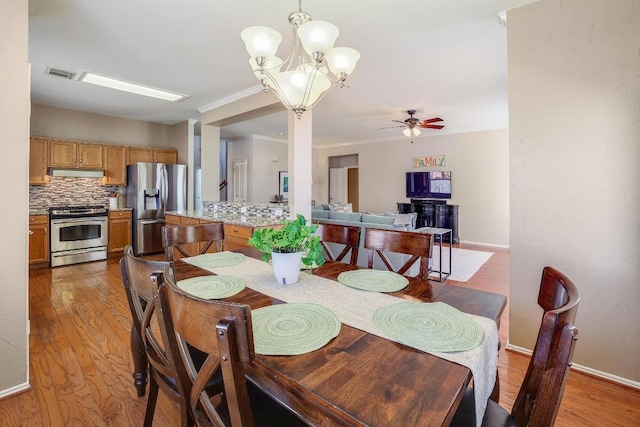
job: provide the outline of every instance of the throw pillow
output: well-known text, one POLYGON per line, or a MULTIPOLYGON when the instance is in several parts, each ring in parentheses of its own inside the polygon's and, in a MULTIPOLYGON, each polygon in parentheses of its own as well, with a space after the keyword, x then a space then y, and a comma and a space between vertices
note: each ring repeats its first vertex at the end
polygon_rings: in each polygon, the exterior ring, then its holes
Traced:
POLYGON ((412 225, 412 214, 397 214, 393 223, 393 225, 397 225, 408 226, 412 225))

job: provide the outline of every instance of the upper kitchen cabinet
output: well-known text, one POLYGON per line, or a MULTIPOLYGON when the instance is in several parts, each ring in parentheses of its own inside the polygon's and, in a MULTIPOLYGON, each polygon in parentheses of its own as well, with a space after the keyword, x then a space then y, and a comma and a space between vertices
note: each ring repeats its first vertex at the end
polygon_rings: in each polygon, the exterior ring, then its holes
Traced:
POLYGON ((146 163, 153 162, 154 157, 152 148, 142 147, 129 147, 128 152, 129 150, 129 159, 128 164, 134 164, 138 162, 148 162, 146 163))
POLYGON ((103 153, 103 164, 105 172, 103 180, 103 185, 126 185, 127 148, 123 146, 104 146, 103 153))
POLYGON ((48 169, 48 140, 43 138, 30 138, 30 155, 29 178, 29 185, 42 185, 48 183, 47 167, 48 169))
POLYGON ((129 160, 128 164, 133 164, 139 162, 151 162, 171 164, 177 164, 178 150, 141 147, 129 147, 129 160))
POLYGON ((154 149, 154 161, 158 163, 173 164, 177 164, 178 151, 169 149, 154 149))
POLYGON ((71 141, 57 140, 49 140, 49 162, 50 166, 55 167, 83 168, 92 169, 99 169, 103 168, 103 145, 80 143, 71 141))

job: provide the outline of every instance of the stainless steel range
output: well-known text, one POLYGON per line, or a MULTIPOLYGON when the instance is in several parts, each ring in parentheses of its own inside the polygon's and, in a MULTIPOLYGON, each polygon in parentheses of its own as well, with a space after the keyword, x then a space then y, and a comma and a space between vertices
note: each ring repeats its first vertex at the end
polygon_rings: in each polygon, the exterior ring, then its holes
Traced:
POLYGON ((108 230, 108 210, 102 206, 62 206, 49 208, 50 228, 51 267, 107 259, 108 230))

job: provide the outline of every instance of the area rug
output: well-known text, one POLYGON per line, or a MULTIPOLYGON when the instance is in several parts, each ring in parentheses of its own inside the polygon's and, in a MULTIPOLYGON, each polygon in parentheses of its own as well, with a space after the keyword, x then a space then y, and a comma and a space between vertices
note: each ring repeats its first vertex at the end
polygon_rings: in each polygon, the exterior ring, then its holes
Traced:
MULTIPOLYGON (((487 252, 456 248, 452 248, 452 274, 446 279, 461 282, 467 282, 486 262, 493 254, 493 252, 487 252)), ((448 271, 449 267, 449 248, 446 243, 442 250, 442 263, 443 271, 448 271)), ((433 252, 432 256, 433 260, 433 269, 439 269, 440 263, 440 247, 436 244, 433 248, 433 252)), ((437 279, 438 273, 433 273, 428 277, 437 279)))

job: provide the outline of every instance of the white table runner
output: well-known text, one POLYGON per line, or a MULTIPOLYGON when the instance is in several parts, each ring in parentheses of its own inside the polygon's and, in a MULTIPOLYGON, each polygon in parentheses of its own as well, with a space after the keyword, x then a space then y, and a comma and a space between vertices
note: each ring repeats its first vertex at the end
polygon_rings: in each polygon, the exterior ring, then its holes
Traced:
MULTIPOLYGON (((333 311, 343 324, 356 328, 386 339, 373 323, 373 314, 378 308, 408 300, 385 294, 354 289, 335 281, 312 275, 302 270, 298 282, 289 286, 276 283, 272 268, 268 263, 248 257, 243 263, 227 267, 205 269, 216 274, 240 276, 246 280, 246 286, 259 292, 285 302, 315 303, 320 304, 333 311)), ((446 353, 428 352, 440 358, 468 367, 473 373, 476 402, 477 425, 480 426, 489 397, 493 389, 496 379, 499 337, 496 323, 491 318, 464 313, 479 324, 485 333, 481 345, 470 351, 446 353)), ((184 262, 189 262, 189 258, 182 258, 184 262)))

